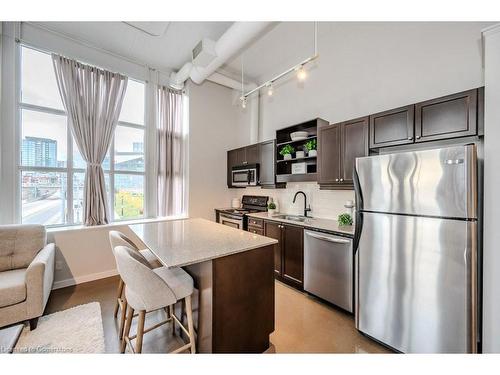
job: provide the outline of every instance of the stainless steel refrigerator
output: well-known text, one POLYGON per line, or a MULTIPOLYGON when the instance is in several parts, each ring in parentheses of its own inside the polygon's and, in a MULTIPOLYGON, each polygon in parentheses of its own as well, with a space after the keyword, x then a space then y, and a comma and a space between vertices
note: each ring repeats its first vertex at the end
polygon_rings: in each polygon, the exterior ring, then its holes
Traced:
POLYGON ((355 317, 357 330, 401 352, 408 353, 468 353, 477 351, 478 314, 477 309, 477 239, 478 233, 477 154, 475 144, 430 150, 397 153, 358 158, 354 175, 357 205, 355 241, 355 317))

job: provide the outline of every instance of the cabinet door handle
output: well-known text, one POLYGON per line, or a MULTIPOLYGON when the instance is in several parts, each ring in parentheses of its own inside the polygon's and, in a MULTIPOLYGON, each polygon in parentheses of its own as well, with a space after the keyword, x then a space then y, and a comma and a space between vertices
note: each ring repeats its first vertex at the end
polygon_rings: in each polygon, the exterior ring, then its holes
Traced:
POLYGON ((337 182, 340 180, 337 178, 334 180, 337 182))
POLYGON ((340 182, 343 182, 344 181, 342 177, 340 180, 340 182))
POLYGON ((418 135, 417 134, 416 139, 420 139, 421 137, 422 136, 418 135))
POLYGON ((413 137, 408 137, 408 140, 413 140, 413 137))

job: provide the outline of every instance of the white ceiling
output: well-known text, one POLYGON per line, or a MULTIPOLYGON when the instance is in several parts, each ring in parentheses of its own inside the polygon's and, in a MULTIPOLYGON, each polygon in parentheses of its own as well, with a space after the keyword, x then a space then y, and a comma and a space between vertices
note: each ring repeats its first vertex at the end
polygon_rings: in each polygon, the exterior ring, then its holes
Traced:
MULTIPOLYGON (((256 41, 239 55, 227 62, 220 70, 234 78, 241 79, 241 63, 243 59, 243 68, 245 79, 254 83, 260 84, 265 82, 285 70, 291 67, 310 56, 314 53, 314 22, 281 22, 275 27, 256 41)), ((329 23, 319 23, 318 30, 318 37, 329 30, 329 23)), ((321 54, 321 45, 319 50, 321 54)))
POLYGON ((164 70, 178 70, 186 61, 190 61, 192 48, 204 37, 216 40, 231 26, 233 22, 132 22, 128 24, 124 22, 38 22, 44 27, 125 57, 146 63, 150 66, 164 70))

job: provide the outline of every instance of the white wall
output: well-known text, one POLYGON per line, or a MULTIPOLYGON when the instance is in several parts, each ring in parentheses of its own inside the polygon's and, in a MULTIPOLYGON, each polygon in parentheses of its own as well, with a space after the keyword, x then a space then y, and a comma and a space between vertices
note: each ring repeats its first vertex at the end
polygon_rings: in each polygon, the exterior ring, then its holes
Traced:
POLYGON ((239 122, 239 107, 233 105, 233 93, 231 89, 206 81, 201 85, 190 84, 188 88, 190 104, 189 163, 189 217, 201 217, 214 220, 214 207, 229 207, 231 195, 227 188, 227 159, 226 150, 248 143, 250 135, 245 123, 239 122))
MULTIPOLYGON (((300 85, 293 75, 276 85, 273 97, 261 96, 261 107, 260 140, 275 138, 275 130, 317 117, 334 123, 465 90, 483 85, 481 53, 481 30, 489 23, 414 23, 319 23, 319 58, 310 66, 307 80, 300 85)), ((310 50, 312 41, 308 34, 305 40, 297 32, 302 30, 301 23, 281 23, 264 38, 288 39, 297 37, 296 48, 305 51, 310 50)), ((299 60, 283 62, 282 68, 295 64, 299 60)))
POLYGON ((483 346, 484 352, 493 353, 500 353, 500 234, 499 227, 500 197, 498 193, 500 184, 500 154, 497 149, 500 135, 500 26, 485 32, 485 130, 484 153, 484 213, 483 254, 484 258, 483 263, 483 323, 484 341, 483 346))

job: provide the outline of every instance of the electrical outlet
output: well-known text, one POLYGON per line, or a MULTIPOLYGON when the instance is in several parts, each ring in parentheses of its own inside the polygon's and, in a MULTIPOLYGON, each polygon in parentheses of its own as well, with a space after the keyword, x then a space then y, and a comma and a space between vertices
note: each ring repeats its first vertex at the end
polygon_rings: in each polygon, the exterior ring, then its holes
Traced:
POLYGON ((61 261, 56 261, 55 264, 55 269, 58 270, 62 270, 63 266, 63 262, 61 261))

